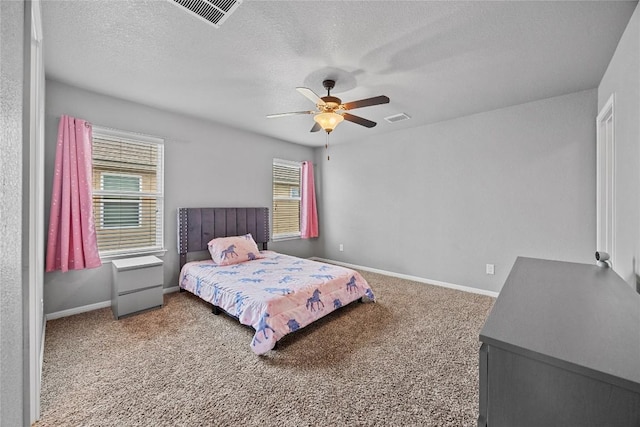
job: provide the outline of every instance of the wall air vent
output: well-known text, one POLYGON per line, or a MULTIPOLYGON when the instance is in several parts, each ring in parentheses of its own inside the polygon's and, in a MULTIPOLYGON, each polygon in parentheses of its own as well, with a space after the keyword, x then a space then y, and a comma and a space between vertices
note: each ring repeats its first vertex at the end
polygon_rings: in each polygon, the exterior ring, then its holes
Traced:
POLYGON ((383 118, 388 122, 391 123, 395 123, 401 121, 411 119, 409 118, 411 117, 404 113, 394 115, 383 118))
POLYGON ((242 0, 169 0, 170 3, 173 3, 182 7, 189 13, 210 24, 217 28, 233 13, 242 2, 242 0))

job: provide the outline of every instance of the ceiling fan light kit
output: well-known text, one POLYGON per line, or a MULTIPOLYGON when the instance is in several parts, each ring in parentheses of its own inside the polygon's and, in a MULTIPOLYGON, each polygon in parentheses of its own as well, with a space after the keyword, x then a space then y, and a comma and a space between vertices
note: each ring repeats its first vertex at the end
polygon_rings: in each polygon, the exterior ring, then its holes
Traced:
POLYGON ((314 121, 320 125, 322 129, 329 133, 333 131, 338 124, 342 122, 345 118, 341 115, 333 112, 325 112, 323 113, 319 113, 314 116, 314 121))

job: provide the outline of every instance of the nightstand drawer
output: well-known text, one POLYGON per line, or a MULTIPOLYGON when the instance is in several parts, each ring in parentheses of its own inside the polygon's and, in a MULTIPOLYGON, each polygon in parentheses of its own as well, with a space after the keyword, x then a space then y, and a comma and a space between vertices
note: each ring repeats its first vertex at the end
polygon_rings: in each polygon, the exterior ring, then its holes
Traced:
POLYGON ((125 315, 152 308, 163 306, 163 298, 162 285, 146 289, 117 296, 117 318, 125 315))
POLYGON ((121 294, 158 285, 163 285, 163 265, 158 265, 121 271, 116 271, 114 285, 118 294, 121 294))

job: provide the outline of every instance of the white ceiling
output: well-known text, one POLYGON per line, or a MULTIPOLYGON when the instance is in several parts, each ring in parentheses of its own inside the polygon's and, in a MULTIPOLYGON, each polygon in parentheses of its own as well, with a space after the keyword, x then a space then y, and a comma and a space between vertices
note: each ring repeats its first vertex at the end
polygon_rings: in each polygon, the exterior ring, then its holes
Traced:
POLYGON ((530 1, 465 2, 451 1, 245 1, 218 30, 166 0, 127 1, 87 0, 74 1, 44 0, 43 9, 46 77, 112 96, 229 125, 238 128, 305 145, 320 146, 326 142, 323 132, 309 133, 313 120, 311 115, 266 119, 266 114, 313 109, 313 104, 294 90, 298 86, 307 86, 323 97, 322 79, 331 78, 338 80, 333 94, 345 102, 380 95, 390 96, 390 104, 363 108, 351 112, 379 123, 372 130, 344 121, 331 135, 331 144, 365 139, 372 134, 388 132, 596 87, 636 6, 637 1, 530 1), (383 117, 403 112, 413 119, 393 124, 385 122, 383 117))

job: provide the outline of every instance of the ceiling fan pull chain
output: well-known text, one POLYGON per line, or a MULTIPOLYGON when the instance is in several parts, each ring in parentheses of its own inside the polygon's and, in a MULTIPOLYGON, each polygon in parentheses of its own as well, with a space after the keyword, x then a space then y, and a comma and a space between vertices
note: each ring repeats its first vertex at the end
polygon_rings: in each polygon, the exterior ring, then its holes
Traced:
POLYGON ((325 147, 327 155, 327 159, 328 161, 330 160, 329 151, 329 134, 327 131, 326 136, 326 142, 325 147))

